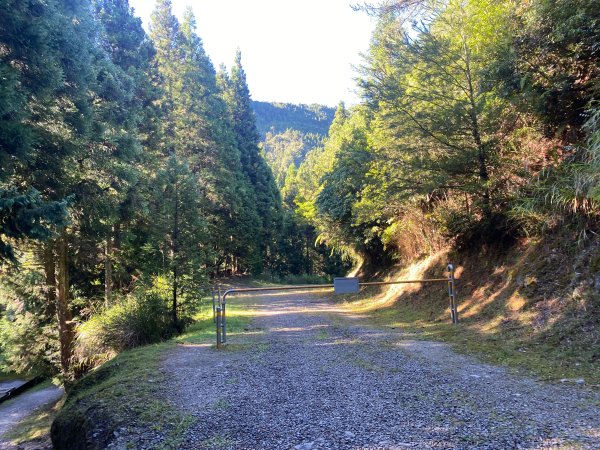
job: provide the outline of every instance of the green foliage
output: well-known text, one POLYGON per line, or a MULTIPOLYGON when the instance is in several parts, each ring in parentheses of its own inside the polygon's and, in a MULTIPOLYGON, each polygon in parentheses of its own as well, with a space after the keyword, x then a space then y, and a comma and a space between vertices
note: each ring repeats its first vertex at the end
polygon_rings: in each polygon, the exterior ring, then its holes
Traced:
POLYGON ((504 145, 498 133, 504 121, 514 121, 508 103, 496 92, 493 76, 487 69, 489 63, 498 55, 504 54, 510 43, 509 2, 474 1, 467 2, 451 1, 422 8, 429 21, 409 27, 401 11, 399 15, 387 14, 381 17, 360 85, 374 113, 373 129, 377 136, 375 145, 376 159, 375 169, 384 178, 389 179, 387 196, 401 201, 414 195, 426 195, 436 190, 459 195, 467 194, 473 198, 473 207, 488 215, 506 187, 505 167, 499 164, 504 145))
POLYGON ((42 272, 32 264, 33 255, 29 254, 24 267, 8 267, 0 277, 0 371, 8 371, 32 376, 37 375, 53 375, 59 366, 59 350, 58 331, 54 323, 54 309, 45 303, 44 276, 42 272))
POLYGON ((581 137, 582 126, 585 120, 584 110, 588 109, 590 100, 598 97, 600 70, 599 58, 597 49, 600 36, 600 13, 597 3, 593 0, 538 0, 522 5, 519 9, 515 19, 519 26, 516 30, 512 55, 505 62, 504 67, 507 72, 507 88, 515 97, 519 96, 523 100, 515 99, 522 107, 535 111, 548 126, 547 133, 559 136, 563 139, 572 141, 581 137))
POLYGON ((198 299, 199 291, 206 283, 206 275, 201 266, 212 257, 210 249, 204 244, 208 239, 208 224, 199 213, 201 198, 197 179, 188 166, 181 162, 173 154, 167 161, 167 165, 157 173, 152 185, 153 190, 149 202, 150 213, 154 220, 153 226, 150 230, 149 240, 143 248, 144 262, 139 264, 147 275, 160 276, 166 280, 172 297, 172 314, 174 326, 179 327, 177 313, 182 306, 193 303, 198 299))
POLYGON ((356 252, 359 258, 376 259, 381 257, 382 246, 381 241, 369 232, 376 223, 368 221, 358 223, 355 219, 355 206, 361 199, 361 194, 372 157, 366 133, 367 123, 364 116, 359 110, 355 110, 347 119, 337 122, 332 127, 325 151, 333 154, 332 167, 320 178, 320 186, 314 204, 319 222, 317 228, 320 232, 319 239, 333 247, 349 254, 356 252))
POLYGON ((151 291, 140 290, 118 300, 111 306, 91 316, 89 320, 81 324, 77 329, 77 336, 74 355, 78 365, 85 367, 95 367, 106 361, 121 351, 148 344, 156 343, 169 338, 176 332, 171 319, 170 310, 165 297, 151 291))
POLYGON ((508 0, 391 1, 364 7, 378 22, 358 81, 364 103, 353 108, 279 104, 252 101, 239 52, 230 72, 214 68, 197 33, 193 14, 188 10, 181 21, 174 16, 170 0, 157 1, 148 36, 126 0, 26 1, 4 0, 0 6, 0 259, 4 264, 0 315, 3 364, 18 370, 49 373, 59 367, 68 376, 77 321, 103 303, 107 311, 121 306, 116 300, 147 286, 169 302, 172 327, 182 329, 181 317, 192 312, 211 276, 268 273, 278 277, 336 275, 348 268, 348 258, 380 265, 398 258, 434 251, 449 241, 477 245, 498 241, 509 242, 524 229, 530 233, 567 221, 587 233, 598 229, 600 129, 598 107, 598 9, 594 0, 508 0))
MULTIPOLYGON (((264 264, 268 267, 273 264, 274 256, 281 229, 282 219, 281 198, 273 177, 271 169, 260 153, 258 132, 256 126, 256 121, 247 84, 245 72, 241 64, 241 54, 238 50, 230 75, 222 74, 220 76, 223 93, 227 102, 233 128, 240 153, 241 168, 244 178, 248 183, 249 198, 256 209, 259 223, 256 231, 251 229, 247 230, 248 235, 254 238, 258 233, 260 237, 254 264, 249 265, 253 273, 261 273, 264 264)), ((245 245, 247 249, 252 249, 255 238, 251 239, 245 245)), ((245 222, 251 226, 249 218, 245 222)))
MULTIPOLYGON (((170 0, 158 0, 148 36, 126 0, 38 1, 17 2, 10 0, 0 3, 0 75, 3 81, 0 91, 0 259, 37 266, 40 288, 37 308, 2 308, 0 321, 14 324, 14 338, 6 334, 2 358, 15 367, 33 371, 33 359, 45 360, 41 351, 18 344, 18 337, 28 333, 27 343, 43 342, 46 328, 58 331, 61 371, 69 378, 76 322, 102 303, 109 309, 120 297, 152 283, 170 303, 172 326, 182 329, 181 315, 193 312, 208 277, 224 273, 257 273, 278 259, 280 232, 283 220, 278 190, 268 167, 260 155, 250 96, 239 58, 228 85, 221 84, 196 32, 194 16, 188 11, 181 22, 173 15, 170 0), (31 361, 18 365, 17 359, 27 360, 24 352, 31 351, 31 361)), ((19 280, 18 272, 9 272, 8 283, 19 280)), ((55 361, 42 371, 55 371, 55 361)))
POLYGON ((600 213, 600 110, 591 110, 583 131, 588 133, 586 145, 563 163, 555 167, 547 167, 525 190, 523 196, 511 211, 512 216, 524 226, 530 233, 543 231, 548 228, 568 220, 577 224, 585 230, 597 228, 600 213))
POLYGON ((7 238, 12 240, 27 238, 37 240, 46 240, 53 235, 53 230, 63 227, 67 224, 67 201, 45 201, 37 190, 31 188, 22 194, 17 188, 4 188, 0 186, 0 262, 5 259, 16 263, 13 247, 6 240, 7 238))
POLYGON ((597 84, 597 64, 594 49, 596 14, 589 2, 548 2, 541 0, 520 4, 510 1, 469 0, 465 1, 384 2, 359 8, 376 17, 377 24, 359 81, 364 104, 349 112, 339 109, 323 147, 310 151, 297 171, 280 172, 279 179, 285 179, 284 194, 287 204, 295 204, 297 213, 320 231, 318 238, 344 253, 363 260, 386 253, 405 259, 436 250, 447 241, 463 247, 512 242, 525 230, 533 231, 533 223, 555 226, 560 215, 590 226, 596 213, 597 170, 591 150, 573 151, 584 134, 594 135, 591 124, 584 128, 570 114, 582 115, 584 105, 592 101, 597 84), (564 118, 553 109, 558 105, 566 111, 564 118))

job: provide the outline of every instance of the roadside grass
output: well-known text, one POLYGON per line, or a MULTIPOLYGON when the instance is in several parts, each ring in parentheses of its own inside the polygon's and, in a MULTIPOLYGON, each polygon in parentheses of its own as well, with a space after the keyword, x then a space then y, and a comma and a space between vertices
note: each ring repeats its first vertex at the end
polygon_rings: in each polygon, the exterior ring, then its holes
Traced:
MULTIPOLYGON (((585 337, 565 326, 551 334, 538 331, 522 316, 520 322, 503 319, 502 310, 490 311, 484 314, 459 315, 460 321, 458 325, 452 325, 446 299, 430 288, 419 289, 407 294, 400 295, 393 301, 383 301, 387 291, 372 288, 342 299, 343 309, 374 326, 396 329, 408 339, 448 342, 457 352, 473 355, 488 363, 508 366, 514 371, 536 376, 541 380, 554 382, 561 381, 574 383, 583 378, 587 387, 600 388, 600 360, 597 346, 589 345, 585 337)), ((464 308, 459 307, 459 313, 464 312, 464 308)))
MULTIPOLYGON (((216 325, 213 319, 212 307, 204 310, 195 317, 195 323, 188 327, 184 333, 174 338, 173 342, 180 344, 211 344, 216 343, 216 325)), ((235 335, 249 331, 248 327, 256 311, 252 307, 253 297, 236 297, 235 300, 229 299, 226 308, 226 314, 227 336, 235 337, 235 335)))
MULTIPOLYGON (((90 373, 74 384, 68 395, 64 405, 57 415, 53 428, 54 439, 58 449, 78 448, 78 444, 85 445, 85 436, 97 433, 97 442, 101 445, 107 445, 116 433, 126 430, 147 431, 161 436, 161 449, 177 449, 194 419, 164 400, 166 396, 165 389, 169 382, 168 376, 160 368, 166 353, 177 345, 215 345, 215 326, 212 316, 212 308, 205 308, 195 318, 195 322, 182 334, 167 342, 145 346, 123 352, 90 373)), ((233 340, 238 333, 244 333, 252 319, 251 299, 237 299, 227 307, 228 334, 233 340)))

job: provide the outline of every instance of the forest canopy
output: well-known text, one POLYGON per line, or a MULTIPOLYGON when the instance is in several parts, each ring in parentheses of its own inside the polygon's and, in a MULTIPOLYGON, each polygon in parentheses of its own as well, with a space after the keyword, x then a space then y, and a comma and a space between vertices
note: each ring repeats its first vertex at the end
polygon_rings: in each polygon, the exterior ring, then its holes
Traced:
POLYGON ((339 107, 325 143, 306 155, 303 163, 285 176, 282 196, 295 206, 298 213, 317 229, 319 240, 361 261, 379 267, 391 259, 409 259, 454 243, 458 248, 477 248, 482 245, 513 242, 520 236, 536 234, 562 224, 589 236, 597 232, 599 191, 598 176, 599 129, 598 92, 600 86, 598 48, 600 29, 600 12, 595 1, 560 0, 504 1, 478 0, 461 1, 398 0, 356 7, 376 20, 376 28, 357 80, 362 102, 351 108, 339 107))

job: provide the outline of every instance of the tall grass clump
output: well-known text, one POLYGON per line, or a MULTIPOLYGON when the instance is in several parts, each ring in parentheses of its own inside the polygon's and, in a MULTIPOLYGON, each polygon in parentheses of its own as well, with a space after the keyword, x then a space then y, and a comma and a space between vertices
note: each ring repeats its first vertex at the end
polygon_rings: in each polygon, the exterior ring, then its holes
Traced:
POLYGON ((121 351, 148 344, 156 343, 171 337, 176 333, 167 303, 163 297, 153 291, 140 291, 127 296, 94 315, 87 321, 78 326, 74 357, 81 373, 104 362, 113 357, 121 351))

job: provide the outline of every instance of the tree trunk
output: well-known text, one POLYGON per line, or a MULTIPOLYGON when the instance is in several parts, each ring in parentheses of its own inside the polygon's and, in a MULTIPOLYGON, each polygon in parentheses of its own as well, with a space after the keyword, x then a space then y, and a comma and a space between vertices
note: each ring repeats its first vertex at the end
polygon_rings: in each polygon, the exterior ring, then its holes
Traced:
POLYGON ((46 314, 50 317, 54 317, 56 314, 56 271, 54 249, 54 242, 48 242, 43 245, 43 259, 45 278, 46 314))
POLYGON ((178 249, 179 227, 179 215, 178 192, 178 185, 176 181, 174 188, 175 189, 174 202, 174 218, 172 240, 172 267, 173 279, 172 302, 172 316, 173 324, 176 329, 178 328, 177 311, 178 276, 178 249))
MULTIPOLYGON (((118 258, 120 253, 121 243, 121 236, 122 224, 119 220, 114 227, 114 233, 112 254, 118 258)), ((116 289, 120 291, 123 287, 122 278, 118 275, 115 277, 113 273, 112 288, 113 292, 116 289)))
POLYGON ((105 247, 105 256, 104 260, 105 270, 105 306, 107 307, 111 304, 112 298, 112 266, 113 248, 113 244, 112 229, 107 236, 105 247))
POLYGON ((309 242, 310 238, 309 236, 309 232, 307 229, 305 236, 306 240, 305 241, 306 261, 306 274, 310 276, 312 271, 310 257, 310 249, 309 242))
POLYGON ((72 319, 73 318, 69 303, 69 284, 68 261, 68 250, 67 237, 64 231, 57 242, 57 292, 58 292, 56 305, 59 329, 60 349, 61 365, 62 371, 65 376, 69 373, 72 351, 72 347, 74 336, 72 319))
POLYGON ((471 131, 477 151, 477 155, 479 168, 479 178, 483 186, 483 191, 482 195, 483 201, 483 212, 486 217, 491 216, 490 196, 488 184, 489 178, 489 174, 487 168, 487 155, 485 146, 482 141, 479 122, 477 112, 477 106, 475 96, 475 92, 470 65, 470 52, 463 37, 463 47, 465 59, 466 76, 468 87, 470 109, 471 131))

